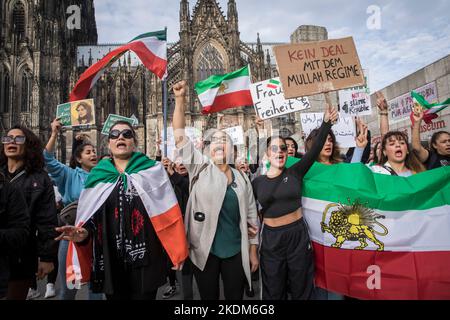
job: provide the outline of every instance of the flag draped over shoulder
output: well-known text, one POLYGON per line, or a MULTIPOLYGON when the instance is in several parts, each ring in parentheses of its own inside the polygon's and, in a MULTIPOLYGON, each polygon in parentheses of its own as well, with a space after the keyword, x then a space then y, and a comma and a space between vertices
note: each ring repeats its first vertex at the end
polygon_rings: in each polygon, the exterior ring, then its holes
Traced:
MULTIPOLYGON (((424 114, 423 120, 424 120, 426 124, 430 124, 432 120, 437 118, 438 117, 437 113, 448 107, 450 104, 450 99, 448 99, 442 103, 438 103, 430 104, 423 96, 419 94, 412 90, 411 95, 413 99, 414 103, 414 104, 418 104, 420 106, 425 109, 424 114)), ((411 119, 414 124, 414 122, 413 113, 412 115, 411 113, 411 119)))
MULTIPOLYGON (((304 178, 303 199, 303 211, 308 224, 315 252, 316 274, 316 285, 333 292, 360 299, 400 299, 405 300, 450 299, 450 167, 444 167, 418 174, 408 178, 372 173, 370 169, 361 164, 342 164, 329 166, 316 163, 304 178)), ((290 159, 291 164, 297 160, 290 159)))
MULTIPOLYGON (((157 235, 173 264, 177 265, 184 261, 188 255, 188 251, 184 225, 180 208, 168 177, 163 166, 140 153, 134 153, 128 164, 124 174, 127 188, 127 184, 130 180, 138 192, 157 235)), ((100 162, 92 171, 88 177, 85 187, 81 194, 78 205, 77 217, 75 225, 81 227, 101 208, 116 186, 121 176, 110 159, 100 162)), ((89 281, 92 268, 92 246, 81 246, 70 242, 67 257, 67 282, 71 283, 75 279, 84 283, 89 281)))
POLYGON ((115 63, 119 59, 128 51, 133 51, 140 59, 147 69, 154 73, 159 79, 164 79, 167 74, 167 41, 166 30, 151 32, 138 36, 127 44, 112 51, 99 61, 88 68, 81 76, 70 95, 70 101, 82 100, 86 98, 92 88, 108 67, 115 63))
POLYGON ((223 75, 214 75, 207 79, 196 84, 195 88, 202 106, 202 113, 207 114, 219 112, 226 109, 253 105, 250 89, 250 78, 249 65, 243 68, 231 73, 223 75))

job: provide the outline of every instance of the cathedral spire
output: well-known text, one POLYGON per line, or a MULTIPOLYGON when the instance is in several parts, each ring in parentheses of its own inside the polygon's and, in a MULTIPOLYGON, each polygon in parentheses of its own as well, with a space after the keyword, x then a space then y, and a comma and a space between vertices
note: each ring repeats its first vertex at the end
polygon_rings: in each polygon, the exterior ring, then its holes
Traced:
POLYGON ((180 25, 181 31, 187 31, 190 19, 190 15, 189 4, 188 0, 181 0, 180 3, 180 25))
POLYGON ((257 51, 258 53, 263 55, 264 54, 263 51, 261 42, 260 38, 260 34, 258 32, 257 34, 257 51))
POLYGON ((238 18, 238 16, 236 4, 235 0, 229 0, 228 3, 228 7, 227 18, 229 23, 232 24, 233 24, 233 26, 237 28, 238 18))

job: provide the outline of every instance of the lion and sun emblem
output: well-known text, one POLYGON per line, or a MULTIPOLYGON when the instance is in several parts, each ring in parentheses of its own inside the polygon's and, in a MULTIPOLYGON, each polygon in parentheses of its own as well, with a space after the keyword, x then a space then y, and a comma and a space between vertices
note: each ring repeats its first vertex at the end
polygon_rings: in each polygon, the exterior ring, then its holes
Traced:
POLYGON ((363 250, 368 246, 367 239, 378 246, 377 251, 384 251, 384 243, 379 240, 376 236, 386 236, 389 230, 377 220, 380 219, 385 219, 385 216, 376 214, 373 210, 365 207, 358 200, 352 204, 349 198, 349 205, 345 205, 333 203, 328 205, 324 210, 321 225, 322 233, 329 233, 336 238, 336 242, 330 246, 334 248, 341 248, 345 241, 359 241, 360 245, 354 248, 354 250, 363 250), (376 225, 384 231, 375 230, 376 225), (330 215, 328 226, 326 223, 326 219, 330 215))

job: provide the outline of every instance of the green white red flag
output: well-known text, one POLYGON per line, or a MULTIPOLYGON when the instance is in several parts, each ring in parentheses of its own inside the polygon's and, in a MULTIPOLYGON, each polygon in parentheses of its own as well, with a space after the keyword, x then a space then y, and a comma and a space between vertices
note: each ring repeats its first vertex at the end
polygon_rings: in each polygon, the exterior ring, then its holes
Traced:
POLYGON ((99 61, 91 66, 82 74, 70 95, 70 101, 76 101, 85 99, 94 85, 101 77, 108 67, 112 65, 124 55, 127 51, 133 51, 140 59, 147 69, 155 74, 159 79, 164 79, 167 74, 167 41, 166 30, 151 32, 138 36, 127 44, 112 51, 99 61))
POLYGON ((207 79, 196 84, 195 88, 202 106, 202 113, 205 114, 215 113, 227 109, 246 106, 252 106, 253 102, 250 90, 250 75, 249 66, 246 67, 225 75, 214 75, 207 79))

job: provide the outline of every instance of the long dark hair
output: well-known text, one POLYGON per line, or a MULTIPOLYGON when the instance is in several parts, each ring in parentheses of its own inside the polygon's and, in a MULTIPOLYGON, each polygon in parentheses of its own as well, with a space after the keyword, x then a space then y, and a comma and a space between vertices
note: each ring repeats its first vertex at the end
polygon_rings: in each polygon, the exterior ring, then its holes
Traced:
MULTIPOLYGON (((44 170, 43 146, 41 142, 37 136, 30 130, 20 125, 16 125, 7 131, 8 133, 13 130, 21 130, 26 138, 25 145, 25 151, 23 159, 24 164, 24 168, 28 175, 36 172, 40 172, 44 170)), ((8 160, 6 156, 4 150, 3 146, 0 151, 0 167, 6 165, 8 160)))
MULTIPOLYGON (((86 118, 83 118, 86 119, 88 123, 91 123, 93 117, 92 110, 92 106, 87 103, 83 102, 81 102, 77 105, 76 109, 77 113, 80 106, 81 106, 86 109, 87 113, 86 118)), ((84 120, 80 116, 78 112, 78 121, 81 125, 81 121, 84 120)))
POLYGON ((302 157, 300 153, 298 151, 299 147, 298 144, 295 139, 291 137, 288 137, 284 139, 286 144, 287 141, 292 141, 294 145, 295 153, 294 157, 299 158, 301 158, 302 157))
MULTIPOLYGON (((343 160, 341 156, 341 152, 339 146, 337 142, 336 137, 332 130, 330 130, 328 134, 331 136, 333 145, 333 149, 332 154, 330 158, 330 162, 333 164, 341 163, 344 161, 343 160)), ((305 143, 305 147, 307 152, 312 149, 312 147, 316 142, 318 134, 320 129, 314 129, 309 135, 306 140, 305 143)))
POLYGON ((444 131, 441 131, 434 133, 431 138, 430 143, 430 150, 433 151, 438 154, 438 152, 436 148, 433 145, 437 143, 437 141, 440 137, 440 136, 445 134, 450 136, 450 132, 444 131))
POLYGON ((378 146, 379 146, 381 142, 377 142, 374 146, 373 150, 374 154, 373 162, 376 164, 379 164, 380 163, 380 159, 378 157, 377 152, 378 146))
POLYGON ((95 146, 92 143, 83 141, 79 142, 81 143, 74 143, 75 148, 73 148, 72 156, 71 157, 69 166, 73 169, 78 168, 76 167, 81 168, 81 164, 77 159, 81 158, 81 156, 87 146, 92 146, 95 150, 95 146))
POLYGON ((379 164, 384 166, 388 160, 387 156, 384 153, 387 143, 393 137, 400 141, 402 140, 406 142, 408 154, 405 160, 405 166, 410 170, 414 171, 415 173, 419 173, 425 171, 426 169, 417 157, 408 143, 408 138, 406 134, 402 132, 398 131, 390 131, 384 136, 382 140, 381 157, 379 164))

